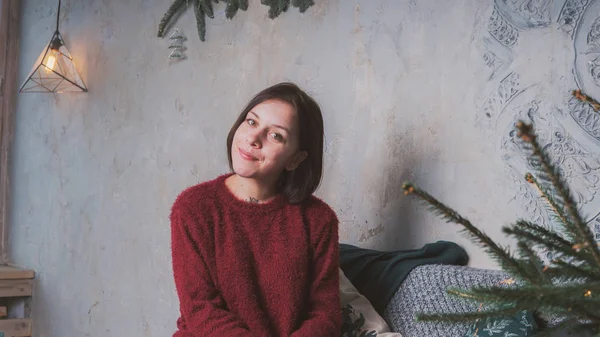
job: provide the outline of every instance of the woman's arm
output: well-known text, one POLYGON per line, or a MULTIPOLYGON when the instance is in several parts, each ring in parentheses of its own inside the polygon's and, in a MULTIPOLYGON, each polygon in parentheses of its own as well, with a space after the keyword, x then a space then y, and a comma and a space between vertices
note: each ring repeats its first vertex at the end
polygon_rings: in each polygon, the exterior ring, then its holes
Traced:
POLYGON ((321 222, 321 226, 311 226, 315 232, 311 237, 313 256, 311 266, 311 272, 312 280, 310 288, 310 298, 309 302, 310 308, 307 318, 301 325, 298 330, 292 333, 291 337, 340 337, 342 324, 339 281, 339 262, 338 221, 333 211, 327 206, 327 217, 320 213, 321 219, 317 216, 311 220, 310 215, 307 220, 321 222))
POLYGON ((225 309, 225 304, 218 291, 214 286, 199 247, 201 243, 199 236, 199 229, 192 230, 196 220, 181 201, 176 201, 171 211, 171 226, 172 260, 175 283, 180 303, 181 318, 178 322, 179 331, 173 337, 220 337, 224 336, 255 337, 237 317, 225 309))

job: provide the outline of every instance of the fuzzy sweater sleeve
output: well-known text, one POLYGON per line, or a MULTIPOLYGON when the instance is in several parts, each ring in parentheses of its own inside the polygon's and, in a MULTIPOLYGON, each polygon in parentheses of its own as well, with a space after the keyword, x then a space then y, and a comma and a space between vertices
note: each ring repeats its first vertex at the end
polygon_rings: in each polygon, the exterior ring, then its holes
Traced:
POLYGON ((218 291, 212 281, 200 248, 203 239, 210 239, 210 236, 202 236, 202 226, 189 210, 182 200, 177 200, 173 206, 170 218, 171 224, 172 261, 175 283, 180 303, 180 310, 181 316, 178 322, 178 330, 173 337, 220 337, 224 336, 237 337, 255 337, 237 316, 226 310, 226 306, 218 291))
POLYGON ((312 246, 311 279, 309 304, 310 308, 307 316, 298 329, 290 337, 339 337, 341 333, 342 318, 341 313, 339 275, 339 240, 338 232, 339 224, 334 212, 325 204, 317 211, 307 217, 312 232, 311 237, 312 246))

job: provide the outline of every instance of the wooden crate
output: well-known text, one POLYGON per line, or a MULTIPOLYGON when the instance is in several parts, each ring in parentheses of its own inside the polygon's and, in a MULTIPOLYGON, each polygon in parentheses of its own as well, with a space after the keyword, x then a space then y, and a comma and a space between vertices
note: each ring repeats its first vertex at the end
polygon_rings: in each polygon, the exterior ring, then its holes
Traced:
POLYGON ((8 266, 0 266, 0 337, 30 337, 32 334, 32 322, 30 306, 33 292, 33 285, 34 271, 8 266))

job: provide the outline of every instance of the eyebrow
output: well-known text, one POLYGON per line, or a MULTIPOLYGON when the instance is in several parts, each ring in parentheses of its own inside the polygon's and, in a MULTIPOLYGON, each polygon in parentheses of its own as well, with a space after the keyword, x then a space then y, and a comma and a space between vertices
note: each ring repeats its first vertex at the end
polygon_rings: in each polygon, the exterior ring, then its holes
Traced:
MULTIPOLYGON (((275 124, 272 125, 274 126, 281 129, 285 131, 289 134, 291 134, 291 132, 286 128, 282 126, 275 124)), ((260 120, 260 118, 254 111, 250 111, 249 114, 255 115, 256 119, 260 120)))

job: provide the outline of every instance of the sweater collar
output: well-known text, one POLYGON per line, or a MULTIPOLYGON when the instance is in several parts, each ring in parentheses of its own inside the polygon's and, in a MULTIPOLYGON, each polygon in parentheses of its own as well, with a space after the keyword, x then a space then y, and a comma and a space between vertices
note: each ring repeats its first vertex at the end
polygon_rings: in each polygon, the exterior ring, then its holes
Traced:
POLYGON ((217 186, 217 190, 225 204, 226 205, 235 209, 252 213, 265 213, 280 209, 287 203, 284 195, 280 193, 268 202, 264 203, 251 203, 240 199, 234 195, 232 191, 226 186, 225 181, 227 178, 233 175, 233 172, 219 176, 216 180, 217 186))

